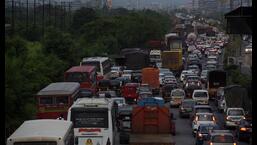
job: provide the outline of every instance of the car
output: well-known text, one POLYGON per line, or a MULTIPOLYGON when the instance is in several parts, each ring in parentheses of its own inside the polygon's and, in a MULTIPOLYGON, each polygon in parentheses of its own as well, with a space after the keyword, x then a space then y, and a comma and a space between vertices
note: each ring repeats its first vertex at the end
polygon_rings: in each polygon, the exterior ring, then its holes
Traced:
POLYGON ((210 138, 208 142, 208 144, 213 145, 237 145, 237 143, 236 139, 233 135, 233 133, 229 130, 213 130, 210 134, 210 138))
POLYGON ((122 68, 119 66, 113 66, 112 68, 111 66, 110 78, 116 78, 121 76, 122 72, 122 68))
POLYGON ((126 106, 125 99, 126 98, 120 97, 116 97, 111 99, 118 104, 118 107, 121 107, 126 106))
POLYGON ((208 65, 217 65, 219 63, 217 61, 213 60, 209 60, 205 63, 208 65))
POLYGON ((175 77, 173 76, 165 76, 163 81, 165 85, 166 84, 177 84, 177 81, 175 77))
POLYGON ((237 137, 239 141, 245 141, 249 142, 250 140, 251 135, 252 137, 252 118, 247 118, 242 120, 238 123, 238 127, 237 125, 235 132, 236 136, 237 137))
POLYGON ((216 124, 216 120, 214 114, 212 113, 196 113, 192 122, 192 132, 195 137, 195 133, 196 134, 198 128, 200 125, 201 124, 209 124, 214 125, 216 124))
POLYGON ((200 124, 197 130, 196 135, 196 141, 195 145, 203 145, 204 141, 209 140, 210 132, 211 134, 212 130, 215 130, 220 129, 218 125, 216 124, 200 124))
POLYGON ((138 88, 137 92, 139 96, 139 98, 147 97, 148 96, 152 96, 152 94, 153 96, 152 91, 149 85, 149 84, 141 84, 138 88))
POLYGON ((196 104, 209 104, 209 95, 207 90, 194 90, 193 93, 192 97, 196 102, 196 104))
POLYGON ((233 127, 231 128, 237 127, 238 123, 242 120, 245 119, 245 113, 243 108, 227 108, 226 114, 225 117, 226 117, 225 122, 225 128, 229 128, 233 127))
POLYGON ((159 79, 160 85, 163 85, 165 83, 163 82, 164 80, 165 75, 163 73, 159 73, 159 79))
POLYGON ((195 103, 196 102, 192 99, 184 99, 184 101, 183 99, 179 108, 179 115, 181 118, 184 117, 190 117, 190 113, 192 113, 195 103))
POLYGON ((159 68, 159 72, 164 74, 165 72, 169 72, 171 71, 167 68, 159 68))
POLYGON ((177 85, 175 84, 166 84, 160 89, 162 89, 161 94, 162 92, 162 97, 164 98, 165 102, 169 102, 171 100, 170 95, 170 94, 172 90, 177 88, 177 85))
POLYGON ((217 66, 212 64, 207 64, 206 67, 207 70, 209 71, 217 69, 217 66))
POLYGON ((124 70, 122 74, 122 77, 125 77, 129 79, 130 81, 132 78, 132 70, 124 70))
POLYGON ((74 96, 74 101, 75 101, 79 98, 92 98, 94 93, 93 94, 92 90, 85 88, 80 88, 79 91, 79 96, 78 94, 75 98, 74 96))
POLYGON ((171 97, 170 106, 177 106, 178 108, 179 104, 180 106, 182 101, 185 97, 185 91, 182 89, 175 89, 173 90, 172 90, 170 95, 171 97))
POLYGON ((183 82, 185 77, 185 74, 190 74, 191 73, 192 75, 193 71, 191 70, 183 70, 181 73, 180 77, 180 81, 183 82))
POLYGON ((110 98, 114 98, 118 97, 115 91, 107 90, 109 91, 100 91, 97 93, 97 97, 98 95, 101 99, 103 97, 110 98))
POLYGON ((194 86, 201 87, 202 86, 201 82, 200 77, 196 76, 187 76, 185 86, 186 87, 194 85, 194 86))
POLYGON ((208 105, 194 105, 193 111, 191 115, 192 115, 191 118, 192 121, 196 113, 213 113, 212 107, 208 105))
POLYGON ((202 70, 200 77, 202 82, 203 82, 203 83, 207 81, 208 70, 202 70))
POLYGON ((191 65, 187 66, 188 71, 189 70, 193 70, 193 72, 197 75, 199 75, 200 71, 200 69, 198 65, 192 64, 194 65, 191 65))

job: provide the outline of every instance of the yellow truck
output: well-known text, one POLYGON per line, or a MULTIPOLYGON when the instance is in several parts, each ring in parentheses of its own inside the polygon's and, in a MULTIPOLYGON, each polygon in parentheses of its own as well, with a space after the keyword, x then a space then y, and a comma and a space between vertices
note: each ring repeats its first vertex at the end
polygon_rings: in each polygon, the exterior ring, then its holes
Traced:
POLYGON ((163 51, 161 55, 162 56, 161 60, 162 58, 162 67, 165 68, 169 68, 171 71, 178 72, 181 70, 182 70, 183 66, 182 54, 182 50, 176 49, 178 50, 175 50, 163 51))

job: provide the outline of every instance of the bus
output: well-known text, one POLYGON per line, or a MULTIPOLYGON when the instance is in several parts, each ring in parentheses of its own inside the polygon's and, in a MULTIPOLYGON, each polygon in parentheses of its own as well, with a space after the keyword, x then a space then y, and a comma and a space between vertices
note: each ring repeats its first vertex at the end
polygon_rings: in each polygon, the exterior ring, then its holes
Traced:
POLYGON ((7 145, 74 145, 74 137, 73 126, 72 122, 63 120, 44 119, 41 119, 37 120, 32 120, 26 121, 10 136, 7 140, 7 145))
POLYGON ((92 66, 88 66, 86 65, 84 66, 74 66, 67 70, 64 74, 64 81, 67 82, 76 82, 80 83, 80 88, 83 88, 88 89, 92 91, 92 93, 95 93, 96 91, 96 86, 97 82, 96 75, 96 67, 92 66))
POLYGON ((94 66, 96 67, 97 75, 99 75, 99 78, 107 78, 111 70, 111 60, 107 57, 86 57, 88 58, 83 58, 82 63, 81 61, 80 65, 89 65, 94 66))
POLYGON ((59 117, 61 117, 65 119, 67 118, 67 113, 68 109, 73 103, 74 98, 78 98, 77 97, 79 93, 80 84, 76 82, 58 82, 56 83, 52 83, 47 86, 41 90, 36 94, 37 104, 37 118, 40 119, 55 119, 59 117))
POLYGON ((115 144, 115 137, 117 133, 116 123, 116 119, 118 111, 117 112, 118 107, 116 103, 111 99, 103 98, 80 98, 69 108, 68 115, 68 120, 73 122, 74 126, 74 141, 76 145, 85 145, 86 142, 90 142, 94 145, 111 145, 115 144))

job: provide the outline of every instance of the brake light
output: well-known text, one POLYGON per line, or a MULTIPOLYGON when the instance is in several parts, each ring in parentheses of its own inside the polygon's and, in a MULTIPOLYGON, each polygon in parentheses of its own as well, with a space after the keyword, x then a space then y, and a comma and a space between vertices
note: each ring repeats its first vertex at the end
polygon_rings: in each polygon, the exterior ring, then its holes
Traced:
POLYGON ((235 143, 233 143, 233 145, 238 145, 235 143))
POLYGON ((108 138, 106 145, 111 145, 110 139, 108 138))
POLYGON ((210 145, 213 145, 212 141, 211 143, 210 141, 210 145))
POLYGON ((214 116, 212 117, 213 121, 216 121, 214 116))
POLYGON ((230 120, 230 119, 227 115, 226 120, 230 120))
POLYGON ((247 119, 244 117, 244 115, 242 119, 247 119))
POLYGON ((244 127, 239 129, 241 130, 239 131, 244 131, 248 130, 244 127))
POLYGON ((200 137, 204 136, 200 133, 197 135, 200 137))
POLYGON ((198 121, 198 116, 196 116, 195 119, 195 121, 198 121))

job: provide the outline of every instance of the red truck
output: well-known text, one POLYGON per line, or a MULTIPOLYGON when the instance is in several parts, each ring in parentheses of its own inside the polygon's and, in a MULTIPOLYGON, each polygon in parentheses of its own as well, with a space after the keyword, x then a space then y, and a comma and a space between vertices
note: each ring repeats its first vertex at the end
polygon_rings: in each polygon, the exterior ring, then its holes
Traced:
POLYGON ((160 90, 159 74, 159 69, 157 68, 152 67, 149 67, 142 69, 142 84, 147 84, 151 87, 153 94, 157 94, 156 93, 158 94, 160 90))
POLYGON ((138 88, 140 84, 138 83, 127 83, 122 87, 121 94, 122 92, 122 96, 124 96, 125 100, 130 103, 132 102, 136 102, 137 101, 139 96, 137 92, 137 88, 138 88))
MULTIPOLYGON (((164 100, 159 98, 157 99, 153 97, 151 99, 147 98, 147 102, 138 102, 137 106, 133 107, 132 111, 131 124, 131 132, 125 137, 124 133, 120 137, 120 141, 124 143, 124 139, 126 138, 129 145, 175 145, 175 143, 174 139, 172 135, 175 135, 175 124, 172 119, 173 119, 173 115, 169 110, 169 108, 164 106, 164 100)), ((143 99, 139 101, 146 101, 143 99)))

